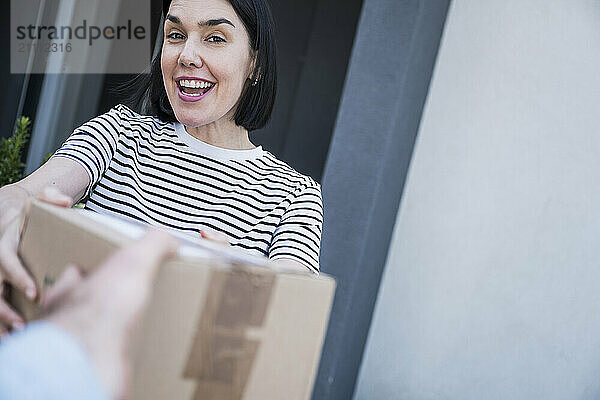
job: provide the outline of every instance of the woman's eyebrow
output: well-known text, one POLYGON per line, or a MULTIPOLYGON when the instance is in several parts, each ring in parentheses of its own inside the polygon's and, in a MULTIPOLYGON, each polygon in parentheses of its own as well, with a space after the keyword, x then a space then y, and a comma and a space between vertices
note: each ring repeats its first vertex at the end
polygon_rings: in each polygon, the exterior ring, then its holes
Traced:
POLYGON ((166 18, 168 20, 175 24, 180 25, 181 25, 181 22, 179 18, 175 16, 168 14, 166 18))
POLYGON ((235 28, 235 26, 232 22, 225 18, 219 18, 217 19, 212 19, 205 21, 204 21, 197 23, 202 27, 213 27, 222 24, 228 24, 235 28))
MULTIPOLYGON (((211 19, 206 21, 199 22, 198 25, 201 27, 212 27, 217 26, 221 24, 228 24, 235 28, 235 26, 232 22, 225 18, 219 18, 215 19, 211 19)), ((168 14, 166 18, 168 20, 175 24, 180 25, 182 25, 181 21, 178 17, 168 14)))

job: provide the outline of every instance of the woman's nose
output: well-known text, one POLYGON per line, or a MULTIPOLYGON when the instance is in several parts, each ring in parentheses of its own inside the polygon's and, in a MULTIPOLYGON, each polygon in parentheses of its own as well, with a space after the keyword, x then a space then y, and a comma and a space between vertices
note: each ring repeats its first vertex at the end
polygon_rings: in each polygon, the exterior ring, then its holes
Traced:
POLYGON ((198 46, 192 42, 188 41, 179 56, 178 63, 185 67, 193 67, 200 68, 203 66, 203 62, 202 58, 198 52, 198 46))

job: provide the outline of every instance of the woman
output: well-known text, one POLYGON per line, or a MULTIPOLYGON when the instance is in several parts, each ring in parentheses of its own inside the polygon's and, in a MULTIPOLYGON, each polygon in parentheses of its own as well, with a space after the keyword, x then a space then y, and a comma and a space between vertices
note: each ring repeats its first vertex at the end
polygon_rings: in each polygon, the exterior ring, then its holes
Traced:
MULTIPOLYGON (((153 62, 143 99, 148 115, 140 115, 122 104, 78 128, 46 164, 23 180, 0 190, 0 276, 34 299, 36 295, 34 283, 24 270, 16 254, 22 208, 27 198, 42 195, 46 200, 66 206, 74 199, 87 199, 86 207, 97 212, 117 214, 152 224, 193 232, 201 231, 202 237, 223 241, 300 269, 317 272, 322 220, 321 187, 310 178, 300 174, 249 140, 248 132, 263 127, 270 116, 275 96, 276 72, 272 17, 266 0, 175 0, 165 3, 165 20, 162 52, 153 62), (59 191, 43 191, 46 186, 52 186, 59 191)), ((8 327, 19 327, 24 321, 4 302, 0 300, 0 321, 8 327)))

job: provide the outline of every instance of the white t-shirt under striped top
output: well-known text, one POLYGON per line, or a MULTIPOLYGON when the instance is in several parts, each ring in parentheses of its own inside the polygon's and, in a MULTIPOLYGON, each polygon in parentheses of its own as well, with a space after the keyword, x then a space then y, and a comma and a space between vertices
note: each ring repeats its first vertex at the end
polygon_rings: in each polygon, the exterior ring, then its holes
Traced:
POLYGON ((198 230, 207 227, 226 234, 231 245, 267 256, 272 259, 289 258, 300 262, 316 273, 319 269, 319 253, 323 214, 320 185, 309 177, 301 174, 260 147, 250 150, 230 150, 209 145, 188 134, 182 124, 164 123, 156 117, 140 115, 123 105, 118 105, 105 114, 95 118, 76 129, 54 156, 67 157, 81 164, 89 174, 90 183, 85 196, 87 208, 98 212, 118 215, 156 225, 169 227, 198 234, 198 230))

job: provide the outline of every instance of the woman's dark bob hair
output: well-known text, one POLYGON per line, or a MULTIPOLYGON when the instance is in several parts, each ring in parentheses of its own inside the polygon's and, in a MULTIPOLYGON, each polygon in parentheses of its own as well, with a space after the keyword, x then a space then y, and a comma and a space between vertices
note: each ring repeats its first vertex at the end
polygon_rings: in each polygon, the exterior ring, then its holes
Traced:
MULTIPOLYGON (((234 118, 236 125, 241 126, 249 131, 253 131, 264 127, 270 118, 275 100, 277 80, 276 53, 273 16, 267 0, 227 0, 231 5, 243 23, 250 39, 250 46, 256 54, 255 69, 251 80, 247 81, 240 98, 234 118), (253 86, 252 84, 257 77, 259 82, 253 86)), ((166 122, 177 122, 165 90, 161 68, 161 51, 151 61, 150 74, 139 75, 132 83, 136 89, 128 102, 130 106, 144 114, 153 115, 166 122)), ((171 0, 163 0, 163 16, 167 15, 171 0)), ((163 39, 161 38, 161 50, 163 39)))

